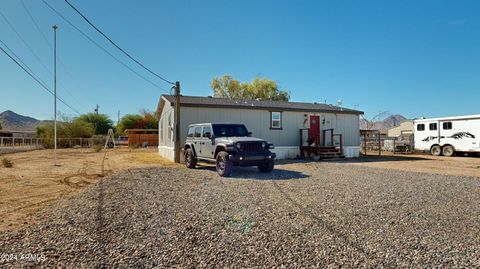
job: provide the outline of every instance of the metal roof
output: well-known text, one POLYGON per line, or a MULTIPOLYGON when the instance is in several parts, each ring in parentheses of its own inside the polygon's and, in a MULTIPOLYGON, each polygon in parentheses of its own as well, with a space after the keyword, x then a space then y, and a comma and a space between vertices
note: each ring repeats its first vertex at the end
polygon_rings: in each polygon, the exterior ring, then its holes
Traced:
POLYGON ((444 121, 461 120, 476 119, 480 119, 480 114, 474 114, 472 115, 456 116, 446 117, 428 118, 422 119, 418 119, 414 120, 414 123, 421 123, 435 121, 444 121))
MULTIPOLYGON (((180 102, 182 106, 199 107, 215 107, 251 109, 269 109, 267 110, 277 109, 283 111, 289 110, 290 111, 319 112, 346 113, 344 114, 363 114, 363 112, 361 111, 350 109, 328 104, 293 102, 272 101, 250 100, 242 100, 212 97, 192 96, 180 96, 180 102)), ((175 102, 175 95, 161 95, 173 105, 175 102)))

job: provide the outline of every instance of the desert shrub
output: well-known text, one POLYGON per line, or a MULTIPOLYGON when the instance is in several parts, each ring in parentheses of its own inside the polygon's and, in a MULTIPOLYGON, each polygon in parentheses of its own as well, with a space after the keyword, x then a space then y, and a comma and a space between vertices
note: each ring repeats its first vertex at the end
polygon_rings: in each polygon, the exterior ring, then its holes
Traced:
MULTIPOLYGON (((74 118, 62 117, 61 121, 57 122, 57 138, 88 138, 92 136, 95 132, 95 127, 91 123, 83 121, 78 118, 74 118)), ((43 146, 46 148, 54 148, 54 125, 51 121, 37 127, 37 136, 43 140, 43 146)), ((70 141, 66 140, 57 140, 57 145, 60 147, 71 147, 70 141)))
POLYGON ((12 168, 13 166, 13 161, 11 159, 4 157, 2 160, 2 165, 6 168, 12 168))
POLYGON ((138 144, 131 144, 130 143, 129 148, 133 149, 137 149, 141 146, 138 144))
POLYGON ((100 152, 101 151, 103 147, 99 145, 93 145, 92 148, 94 152, 100 152))

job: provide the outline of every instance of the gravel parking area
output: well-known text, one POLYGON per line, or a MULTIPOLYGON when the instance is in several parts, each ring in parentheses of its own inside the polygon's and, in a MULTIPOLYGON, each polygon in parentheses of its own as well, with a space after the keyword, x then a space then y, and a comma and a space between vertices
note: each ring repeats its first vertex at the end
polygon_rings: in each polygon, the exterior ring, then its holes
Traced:
POLYGON ((271 174, 258 174, 254 168, 237 169, 231 179, 219 178, 210 166, 192 170, 181 168, 149 168, 132 170, 108 177, 88 187, 86 191, 42 212, 42 222, 22 230, 3 233, 0 237, 0 268, 31 266, 79 268, 106 267, 110 268, 193 267, 282 267, 286 268, 305 267, 384 267, 421 268, 446 267, 480 267, 480 178, 429 174, 365 167, 339 163, 283 163, 271 174))

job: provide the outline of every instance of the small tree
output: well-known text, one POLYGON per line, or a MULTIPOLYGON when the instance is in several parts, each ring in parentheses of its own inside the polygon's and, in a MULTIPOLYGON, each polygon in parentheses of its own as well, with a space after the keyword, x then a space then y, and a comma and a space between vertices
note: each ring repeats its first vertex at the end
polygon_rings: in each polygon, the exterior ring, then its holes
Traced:
MULTIPOLYGON (((95 133, 95 129, 93 124, 84 121, 78 118, 72 118, 63 117, 61 122, 57 122, 57 138, 88 138, 92 137, 95 133)), ((45 147, 49 148, 53 147, 54 143, 54 122, 49 122, 36 128, 37 136, 42 139, 45 147)))
POLYGON ((100 134, 105 135, 107 134, 109 129, 114 127, 113 126, 113 121, 106 115, 104 114, 89 113, 81 115, 75 120, 83 121, 91 124, 94 126, 95 134, 100 134))
POLYGON ((280 90, 277 83, 272 80, 264 78, 257 78, 252 81, 254 82, 245 82, 241 83, 229 75, 225 75, 222 77, 217 77, 212 80, 211 85, 215 97, 235 99, 243 99, 252 100, 257 99, 279 101, 288 101, 290 97, 289 93, 286 91, 280 90))
POLYGON ((158 119, 155 114, 147 110, 143 109, 139 114, 128 114, 122 117, 119 123, 116 127, 117 134, 123 134, 126 129, 158 129, 158 119))
POLYGON ((127 128, 128 129, 141 128, 139 123, 143 120, 142 116, 138 114, 128 114, 124 116, 123 116, 120 121, 118 125, 116 126, 116 130, 118 134, 123 134, 127 128))

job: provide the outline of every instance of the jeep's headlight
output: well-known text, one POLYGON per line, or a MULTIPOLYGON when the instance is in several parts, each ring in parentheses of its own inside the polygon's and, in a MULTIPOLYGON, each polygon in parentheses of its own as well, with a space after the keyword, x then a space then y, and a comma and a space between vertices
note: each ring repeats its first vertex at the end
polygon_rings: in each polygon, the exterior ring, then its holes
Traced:
POLYGON ((243 145, 239 142, 237 143, 236 144, 236 148, 239 150, 241 150, 242 146, 243 145))
POLYGON ((261 145, 263 150, 265 150, 265 149, 267 145, 265 142, 262 142, 261 145))

